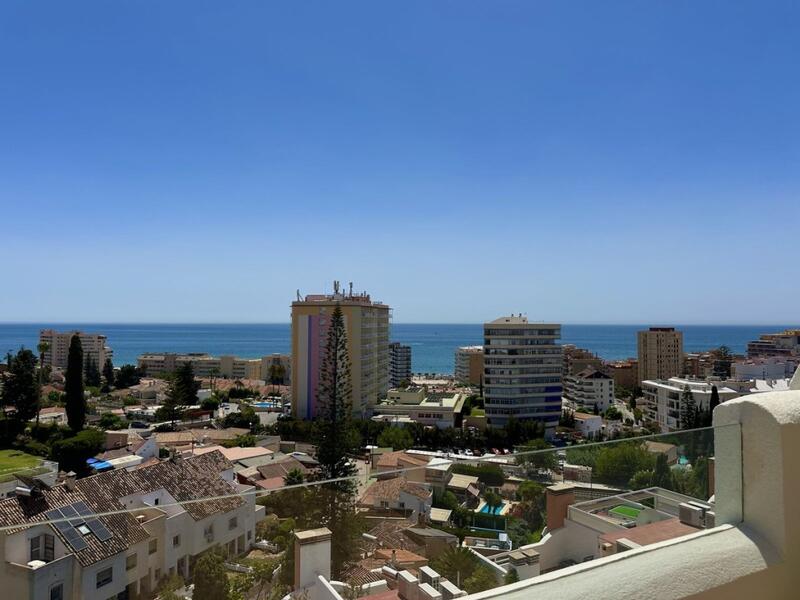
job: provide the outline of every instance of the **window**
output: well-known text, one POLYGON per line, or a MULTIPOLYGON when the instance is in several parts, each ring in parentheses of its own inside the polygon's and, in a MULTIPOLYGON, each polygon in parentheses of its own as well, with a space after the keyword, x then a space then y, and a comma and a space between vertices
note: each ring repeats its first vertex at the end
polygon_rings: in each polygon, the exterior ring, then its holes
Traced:
POLYGON ((134 553, 134 554, 127 556, 126 561, 126 570, 130 570, 136 567, 137 565, 137 554, 134 553))
POLYGON ((229 519, 229 530, 233 530, 237 527, 238 523, 237 517, 233 517, 229 519))
POLYGON ((41 550, 41 539, 40 535, 30 539, 30 561, 41 560, 42 553, 41 550))
POLYGON ((173 538, 173 547, 177 547, 180 546, 181 538, 180 540, 180 535, 175 535, 173 538))
POLYGON ((50 588, 49 599, 52 600, 63 600, 63 584, 59 583, 50 588))
POLYGON ((153 539, 149 541, 148 552, 149 554, 153 554, 157 552, 158 541, 157 539, 153 539))
POLYGON ((109 567, 98 572, 96 576, 96 588, 98 589, 112 582, 113 576, 113 568, 109 567))
POLYGON ((43 561, 49 562, 54 560, 54 536, 51 534, 43 534, 44 544, 44 550, 43 561))
POLYGON ((211 543, 214 539, 213 524, 211 524, 204 528, 204 536, 206 541, 211 543))

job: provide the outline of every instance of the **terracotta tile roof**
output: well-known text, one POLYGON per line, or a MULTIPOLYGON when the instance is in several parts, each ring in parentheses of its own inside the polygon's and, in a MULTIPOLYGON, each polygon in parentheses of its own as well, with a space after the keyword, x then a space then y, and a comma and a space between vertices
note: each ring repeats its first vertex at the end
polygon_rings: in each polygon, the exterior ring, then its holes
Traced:
POLYGON ((376 465, 380 468, 401 468, 404 466, 423 466, 428 464, 430 458, 417 455, 409 454, 404 451, 395 451, 381 454, 376 465))
POLYGON ((417 543, 404 534, 404 531, 414 524, 406 519, 401 519, 393 521, 383 521, 371 529, 368 533, 376 538, 376 542, 369 542, 364 544, 367 551, 371 551, 380 548, 390 548, 407 550, 416 554, 424 555, 425 547, 417 543))
POLYGON ((365 505, 374 505, 376 501, 384 500, 387 501, 398 501, 401 492, 407 493, 423 500, 431 498, 432 494, 431 490, 417 483, 410 482, 403 477, 397 477, 395 478, 377 481, 370 486, 363 494, 360 502, 365 505))
POLYGON ((643 525, 628 529, 607 533, 600 536, 600 542, 614 542, 620 538, 624 538, 642 546, 679 537, 700 531, 700 529, 685 524, 676 518, 672 518, 643 525))
POLYGON ((403 549, 381 548, 374 551, 374 557, 381 560, 386 564, 393 558, 393 552, 395 559, 400 566, 408 565, 417 566, 423 566, 428 564, 428 559, 425 557, 413 552, 403 549))
POLYGON ((383 580, 381 576, 368 570, 361 566, 356 565, 347 569, 342 573, 341 580, 346 583, 357 586, 362 586, 371 583, 383 580))
MULTIPOLYGON (((70 491, 65 485, 59 485, 28 498, 18 496, 0 500, 0 525, 5 527, 45 522, 48 518, 46 513, 55 508, 61 508, 83 500, 93 512, 100 514, 116 511, 124 508, 118 499, 128 495, 146 493, 163 488, 181 503, 188 514, 197 521, 220 512, 228 512, 243 504, 244 500, 235 493, 233 488, 219 477, 219 472, 231 464, 219 453, 209 454, 177 462, 161 461, 132 471, 116 470, 78 480, 74 491, 70 491), (228 497, 198 502, 186 502, 222 494, 228 497)), ((149 535, 129 512, 118 513, 97 517, 112 534, 111 538, 102 542, 92 533, 82 536, 88 547, 77 551, 70 549, 81 565, 87 566, 125 551, 132 545, 148 539, 149 535)), ((56 527, 52 530, 70 547, 56 527)), ((25 527, 7 530, 11 533, 22 531, 25 527)))
MULTIPOLYGON (((42 495, 30 498, 14 497, 0 501, 0 525, 7 526, 42 522, 47 520, 46 513, 55 508, 60 508, 83 500, 93 511, 100 512, 120 509, 119 503, 110 506, 87 493, 79 486, 74 492, 70 492, 65 486, 61 485, 44 491, 42 495)), ((93 533, 82 537, 88 546, 77 552, 70 550, 82 566, 87 566, 125 551, 132 545, 148 539, 149 535, 137 521, 128 513, 121 513, 98 518, 101 522, 113 535, 111 539, 101 542, 93 533)), ((62 541, 69 548, 66 540, 54 526, 53 531, 62 541)), ((21 531, 24 527, 18 529, 8 530, 9 534, 21 531)))

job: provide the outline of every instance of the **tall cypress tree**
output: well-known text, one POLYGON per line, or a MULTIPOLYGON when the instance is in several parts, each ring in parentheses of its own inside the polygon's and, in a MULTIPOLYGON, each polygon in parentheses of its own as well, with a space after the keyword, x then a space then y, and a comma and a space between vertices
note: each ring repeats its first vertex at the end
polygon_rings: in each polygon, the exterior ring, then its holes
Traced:
POLYGON ((94 387, 99 387, 101 383, 101 375, 97 364, 91 356, 87 356, 84 365, 84 382, 87 386, 94 387))
MULTIPOLYGON (((354 477, 357 471, 349 457, 358 447, 358 436, 352 421, 352 388, 350 378, 350 361, 347 346, 347 337, 341 307, 337 305, 332 314, 324 357, 320 369, 320 381, 318 397, 319 414, 315 426, 315 442, 320 469, 319 478, 323 480, 354 477)), ((331 556, 331 565, 333 576, 338 576, 358 559, 359 541, 362 530, 362 519, 356 514, 355 503, 356 483, 352 478, 312 487, 314 497, 311 504, 316 512, 314 520, 332 531, 331 556)))
POLYGON ((66 412, 69 427, 74 431, 79 431, 83 428, 86 416, 87 407, 84 394, 83 375, 84 362, 82 345, 78 334, 72 336, 68 352, 67 366, 65 378, 66 412))

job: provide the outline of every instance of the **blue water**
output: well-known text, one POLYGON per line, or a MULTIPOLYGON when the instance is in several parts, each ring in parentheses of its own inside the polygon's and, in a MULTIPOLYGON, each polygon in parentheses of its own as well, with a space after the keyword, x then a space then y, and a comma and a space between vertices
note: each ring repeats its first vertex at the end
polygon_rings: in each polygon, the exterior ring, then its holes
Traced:
POLYGON ((501 503, 499 506, 491 507, 487 504, 484 505, 479 512, 481 513, 499 515, 502 511, 505 503, 501 503))
MULTIPOLYGON (((103 324, 58 324, 0 323, 0 354, 16 350, 22 346, 35 349, 40 328, 52 327, 58 330, 80 329, 84 331, 105 333, 114 352, 114 364, 135 363, 137 355, 147 352, 169 351, 178 352, 207 352, 213 355, 230 354, 252 359, 270 353, 288 353, 290 348, 290 329, 289 324, 103 324)), ((454 351, 457 346, 482 344, 482 324, 393 324, 391 339, 412 346, 412 369, 416 372, 453 373, 454 351)), ((586 348, 609 360, 636 356, 636 332, 646 326, 634 325, 563 325, 561 341, 586 348)), ((771 326, 677 326, 684 334, 685 351, 699 351, 727 344, 735 353, 744 353, 748 341, 758 338, 761 333, 776 332, 792 326, 779 325, 771 326)))

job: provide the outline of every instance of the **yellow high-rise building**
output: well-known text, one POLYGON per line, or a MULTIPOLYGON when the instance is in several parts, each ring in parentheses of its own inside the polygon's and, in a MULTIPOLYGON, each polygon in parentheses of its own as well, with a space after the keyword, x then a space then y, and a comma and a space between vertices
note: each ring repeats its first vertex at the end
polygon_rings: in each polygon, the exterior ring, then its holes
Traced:
POLYGON ((318 413, 318 395, 320 380, 320 367, 324 357, 331 316, 337 304, 342 308, 347 338, 348 352, 351 364, 352 406, 354 416, 362 417, 367 415, 370 409, 389 389, 390 354, 389 343, 389 329, 390 309, 388 305, 372 301, 367 293, 353 293, 351 284, 348 292, 340 291, 338 282, 334 282, 333 294, 309 295, 292 303, 292 408, 294 416, 303 419, 314 419, 318 413))
POLYGON ((647 380, 668 379, 682 374, 683 350, 683 333, 671 327, 652 327, 647 330, 639 331, 637 335, 638 349, 638 370, 639 382, 647 380))

